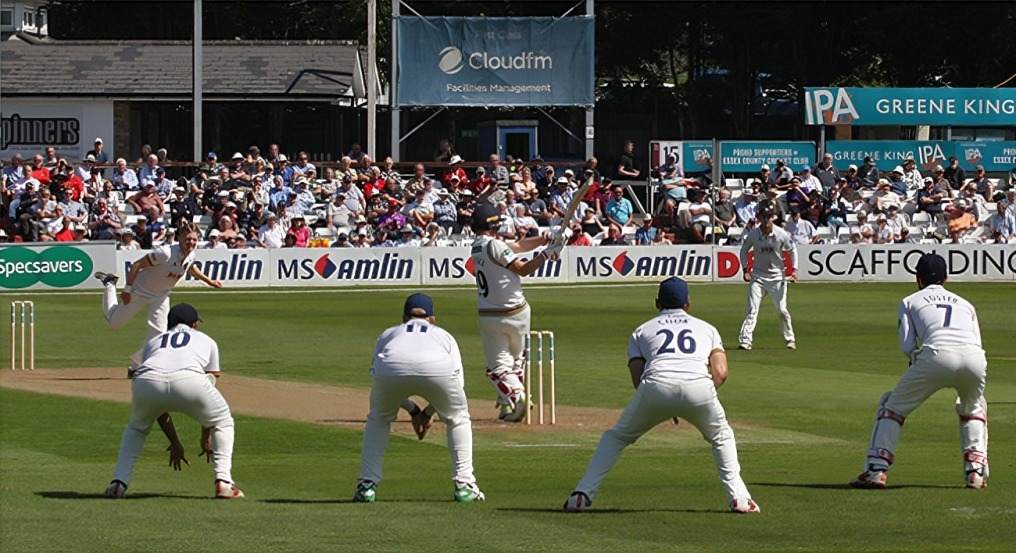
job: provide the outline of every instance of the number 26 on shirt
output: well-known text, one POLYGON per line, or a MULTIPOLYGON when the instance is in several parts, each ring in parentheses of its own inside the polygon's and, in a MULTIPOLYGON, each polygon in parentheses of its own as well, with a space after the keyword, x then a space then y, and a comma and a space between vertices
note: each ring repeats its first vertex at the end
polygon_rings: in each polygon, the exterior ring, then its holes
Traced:
POLYGON ((693 336, 691 329, 684 329, 678 332, 675 340, 675 333, 669 329, 663 328, 656 332, 657 336, 664 336, 664 342, 655 354, 660 355, 674 353, 678 350, 685 354, 690 354, 695 352, 697 344, 693 336), (676 344, 677 350, 673 349, 676 344))

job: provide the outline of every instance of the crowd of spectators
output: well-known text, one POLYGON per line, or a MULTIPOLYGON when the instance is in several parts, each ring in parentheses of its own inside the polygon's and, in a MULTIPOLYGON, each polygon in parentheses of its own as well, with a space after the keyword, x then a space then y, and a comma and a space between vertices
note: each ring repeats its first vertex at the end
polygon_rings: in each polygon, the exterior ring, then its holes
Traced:
MULTIPOLYGON (((743 184, 714 186, 710 169, 688 179, 671 162, 653 173, 659 184, 659 208, 654 214, 638 214, 623 188, 600 174, 598 159, 590 158, 581 168, 561 170, 540 159, 526 161, 490 155, 485 164, 465 164, 449 141, 442 141, 429 168, 420 163, 401 175, 390 157, 377 163, 356 144, 337 162, 319 170, 304 151, 289 158, 273 143, 263 152, 256 145, 221 160, 214 151, 188 176, 169 177, 177 168, 167 160, 167 151, 145 146, 137 160, 109 159, 100 137, 79 163, 60 158, 51 147, 27 160, 13 155, 2 171, 3 204, 0 241, 116 240, 122 249, 146 249, 170 240, 181 221, 196 222, 203 231, 203 248, 357 247, 440 246, 468 244, 471 213, 478 202, 494 202, 504 216, 498 235, 509 240, 539 234, 541 227, 566 224, 574 231, 569 245, 663 245, 679 243, 735 243, 744 230, 753 227, 757 211, 767 206, 798 242, 843 241, 844 236, 857 243, 892 243, 925 239, 1007 241, 1016 237, 1016 172, 998 185, 980 171, 969 180, 955 161, 923 178, 911 159, 884 176, 870 161, 841 175, 828 156, 814 167, 802 167, 797 174, 782 161, 743 184), (571 222, 561 220, 571 200, 584 182, 593 181, 571 222), (914 234, 914 224, 923 220, 933 232, 914 234)), ((630 140, 611 173, 620 179, 640 178, 630 140)))
POLYGON ((762 164, 757 175, 746 179, 724 179, 724 185, 714 187, 700 178, 667 177, 668 167, 660 167, 656 181, 661 191, 661 201, 652 225, 687 243, 735 243, 744 232, 757 224, 756 214, 764 208, 776 214, 778 223, 799 243, 855 243, 860 244, 969 242, 1016 243, 1016 168, 1003 179, 990 179, 980 165, 969 178, 954 157, 947 167, 935 166, 924 176, 911 158, 887 172, 880 172, 871 158, 866 158, 861 168, 851 164, 843 174, 833 165, 833 157, 827 153, 816 166, 803 166, 796 172, 781 160, 772 168, 762 164))

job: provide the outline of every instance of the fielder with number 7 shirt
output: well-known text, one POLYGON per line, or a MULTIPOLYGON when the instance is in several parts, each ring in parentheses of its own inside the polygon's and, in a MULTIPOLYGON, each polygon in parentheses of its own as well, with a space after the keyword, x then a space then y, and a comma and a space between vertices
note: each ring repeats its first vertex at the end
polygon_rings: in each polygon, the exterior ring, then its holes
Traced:
POLYGON ((893 390, 883 395, 880 401, 862 474, 850 483, 852 487, 879 489, 886 488, 887 471, 893 463, 901 429, 906 417, 934 393, 943 388, 954 388, 957 393, 955 408, 959 419, 966 488, 980 489, 987 486, 988 464, 987 404, 984 395, 987 367, 976 311, 970 303, 942 286, 947 276, 947 265, 944 257, 928 252, 920 258, 916 267, 916 277, 919 291, 904 298, 899 306, 899 345, 909 361, 909 367, 893 390))
POLYGON ((672 418, 680 417, 695 426, 712 447, 714 459, 731 510, 738 513, 758 513, 761 509, 752 499, 741 477, 734 435, 715 390, 727 379, 727 360, 719 334, 715 327, 688 314, 689 301, 687 284, 679 278, 671 277, 660 284, 656 304, 660 314, 634 330, 629 342, 628 365, 636 392, 634 398, 625 408, 615 426, 604 433, 582 479, 564 505, 564 511, 571 512, 584 511, 590 506, 603 480, 619 458, 622 451, 658 424, 672 418))
POLYGON ((499 420, 518 422, 523 419, 529 402, 525 395, 522 380, 526 340, 530 329, 530 309, 523 294, 521 277, 533 274, 549 259, 557 258, 569 233, 564 232, 552 238, 548 235, 524 238, 516 242, 505 242, 498 239, 495 234, 502 218, 497 207, 487 202, 481 202, 474 210, 471 227, 477 236, 472 245, 471 256, 474 263, 478 295, 477 299, 481 334, 487 363, 486 370, 487 378, 498 394, 499 420), (538 248, 550 244, 526 262, 517 255, 538 248))

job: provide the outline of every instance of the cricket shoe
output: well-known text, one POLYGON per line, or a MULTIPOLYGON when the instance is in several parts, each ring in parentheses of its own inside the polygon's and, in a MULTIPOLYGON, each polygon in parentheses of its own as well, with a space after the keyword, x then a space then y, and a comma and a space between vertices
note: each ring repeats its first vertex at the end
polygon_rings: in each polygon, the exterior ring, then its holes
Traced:
POLYGON ((107 273, 103 272, 96 272, 93 276, 97 279, 105 286, 111 284, 115 285, 119 278, 116 274, 107 273))
POLYGON ((731 512, 741 514, 758 513, 762 512, 759 506, 755 501, 750 498, 745 499, 736 499, 732 501, 730 506, 731 512))
POLYGON ((233 483, 222 480, 215 480, 215 497, 218 499, 239 499, 245 497, 245 494, 233 483))
POLYGON ((425 410, 421 410, 420 412, 412 416, 411 423, 414 431, 418 437, 419 440, 423 440, 431 427, 432 423, 431 416, 426 414, 425 410))
POLYGON ((360 480, 357 484, 356 490, 352 499, 353 502, 362 503, 373 503, 376 499, 376 483, 368 480, 360 480))
POLYGON ((563 510, 566 512, 573 513, 583 512, 591 507, 592 502, 586 493, 579 491, 574 491, 566 501, 563 506, 563 510))
POLYGON ((789 341, 787 342, 786 343, 786 348, 790 350, 795 350, 797 349, 795 341, 789 341))
POLYGON ((453 500, 460 503, 479 502, 485 501, 485 495, 478 487, 475 483, 456 483, 453 495, 453 500))
POLYGON ((105 490, 104 494, 106 498, 115 499, 121 499, 125 497, 128 485, 119 480, 113 479, 105 490))
POLYGON ((511 422, 515 423, 520 422, 525 418, 526 413, 530 406, 528 395, 524 392, 518 392, 516 397, 514 406, 508 414, 499 418, 506 422, 511 422))
POLYGON ((980 489, 987 488, 988 485, 987 481, 987 477, 983 469, 969 470, 966 475, 965 484, 966 488, 975 489, 980 489))
POLYGON ((752 345, 750 344, 745 343, 741 343, 738 345, 738 349, 747 351, 751 351, 752 349, 752 345))
POLYGON ((886 471, 880 470, 873 470, 869 469, 862 473, 848 484, 852 487, 860 489, 886 489, 887 476, 886 471))

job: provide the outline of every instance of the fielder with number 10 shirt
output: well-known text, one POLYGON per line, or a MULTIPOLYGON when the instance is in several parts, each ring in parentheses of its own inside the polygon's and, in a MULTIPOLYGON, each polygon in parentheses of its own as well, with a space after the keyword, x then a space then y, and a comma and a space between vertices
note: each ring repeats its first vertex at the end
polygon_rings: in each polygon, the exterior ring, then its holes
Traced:
POLYGON ((727 378, 727 360, 719 333, 714 326, 688 314, 688 286, 681 278, 671 277, 660 284, 656 302, 659 314, 636 329, 631 336, 628 347, 629 371, 636 394, 625 408, 615 426, 604 433, 582 479, 564 505, 565 512, 577 512, 585 510, 591 505, 602 482, 619 458, 623 450, 661 422, 680 417, 695 426, 712 447, 714 459, 731 510, 738 513, 757 513, 761 509, 752 499, 741 477, 734 434, 727 421, 716 390, 727 378))
POLYGON ((557 257, 563 248, 563 238, 552 239, 548 236, 530 237, 514 242, 505 242, 497 239, 496 233, 501 217, 497 207, 487 202, 481 202, 474 211, 471 226, 477 236, 472 245, 471 256, 474 263, 481 337, 486 358, 486 372, 488 379, 498 394, 499 419, 511 422, 520 422, 524 417, 528 404, 522 381, 525 346, 530 328, 530 310, 522 290, 521 277, 531 275, 549 259, 557 257), (521 260, 517 254, 549 244, 528 261, 521 260))

